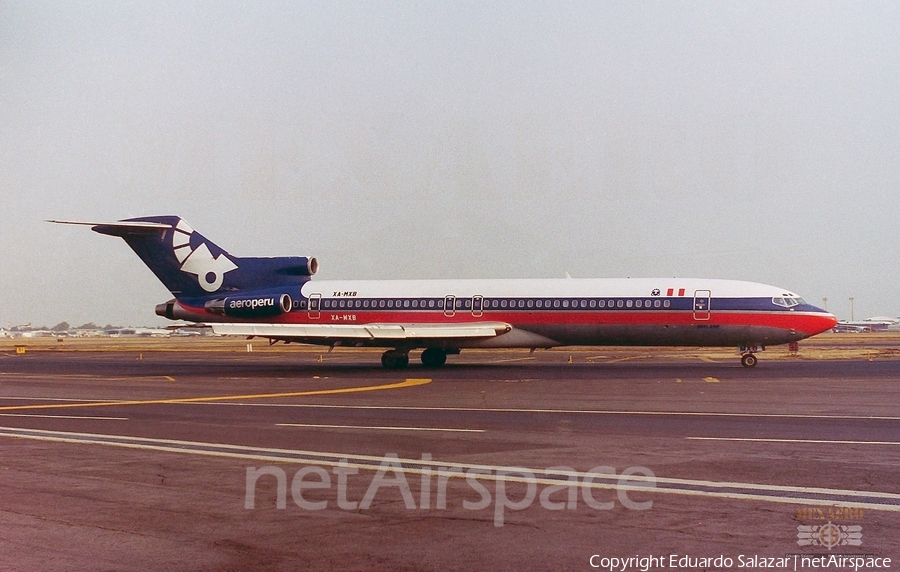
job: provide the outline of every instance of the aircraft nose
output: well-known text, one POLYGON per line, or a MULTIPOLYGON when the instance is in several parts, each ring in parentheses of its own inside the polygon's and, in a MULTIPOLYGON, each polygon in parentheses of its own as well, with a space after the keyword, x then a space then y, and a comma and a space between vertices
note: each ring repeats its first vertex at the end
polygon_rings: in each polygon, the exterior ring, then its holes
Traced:
POLYGON ((817 333, 824 332, 831 329, 837 325, 838 319, 832 314, 823 309, 814 306, 814 310, 818 315, 818 327, 821 328, 817 333))

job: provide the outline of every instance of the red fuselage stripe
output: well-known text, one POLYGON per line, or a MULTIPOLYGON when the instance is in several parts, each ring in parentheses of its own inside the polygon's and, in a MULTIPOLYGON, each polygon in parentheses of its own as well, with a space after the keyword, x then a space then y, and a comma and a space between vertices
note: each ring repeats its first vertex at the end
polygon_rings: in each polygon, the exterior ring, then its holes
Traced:
MULTIPOLYGON (((488 310, 475 317, 471 311, 458 311, 448 317, 440 310, 395 310, 381 311, 346 309, 328 309, 317 312, 296 311, 263 320, 231 318, 209 314, 209 321, 236 322, 261 322, 280 324, 324 324, 413 323, 431 324, 450 323, 454 324, 487 321, 505 322, 517 327, 526 328, 537 325, 661 325, 730 326, 757 326, 793 330, 813 336, 834 326, 834 318, 830 314, 754 311, 717 311, 696 313, 690 310, 641 310, 619 311, 600 310, 542 311, 508 311, 488 310), (318 314, 318 318, 309 317, 318 314)), ((202 308, 184 307, 192 312, 205 313, 202 308)))

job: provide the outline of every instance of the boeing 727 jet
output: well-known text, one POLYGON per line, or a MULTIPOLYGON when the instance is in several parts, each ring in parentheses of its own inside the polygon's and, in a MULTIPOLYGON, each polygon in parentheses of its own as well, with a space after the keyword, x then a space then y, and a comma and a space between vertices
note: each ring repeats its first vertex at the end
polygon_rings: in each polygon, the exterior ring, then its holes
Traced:
POLYGON ((381 361, 386 368, 406 368, 411 350, 421 349, 421 363, 427 367, 444 366, 447 356, 468 348, 548 348, 567 345, 613 346, 737 346, 745 368, 757 365, 756 353, 768 345, 791 343, 831 329, 838 322, 833 315, 808 303, 792 291, 762 284, 734 280, 661 278, 617 279, 318 280, 313 279, 319 263, 312 257, 236 258, 201 235, 178 216, 153 216, 103 223, 52 221, 57 223, 90 225, 95 232, 123 238, 175 297, 156 306, 156 314, 172 320, 186 320, 209 325, 215 333, 266 338, 273 342, 385 348, 381 361))

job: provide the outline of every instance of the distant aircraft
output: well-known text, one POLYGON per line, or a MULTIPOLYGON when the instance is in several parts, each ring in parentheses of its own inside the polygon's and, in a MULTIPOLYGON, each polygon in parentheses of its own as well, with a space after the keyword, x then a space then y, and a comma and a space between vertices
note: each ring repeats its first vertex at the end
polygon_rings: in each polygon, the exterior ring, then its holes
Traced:
POLYGON ((422 349, 420 360, 425 367, 442 367, 448 356, 467 348, 547 348, 566 345, 667 346, 739 346, 743 366, 753 367, 763 346, 797 341, 831 329, 838 322, 832 314, 809 304, 792 292, 772 286, 731 280, 661 278, 635 279, 503 279, 312 281, 319 265, 315 257, 236 258, 211 242, 177 216, 153 216, 103 223, 48 221, 57 223, 90 225, 96 233, 122 237, 175 297, 156 307, 156 313, 169 319, 207 323, 217 333, 329 346, 384 347, 381 363, 388 368, 407 367, 411 350, 422 349))
POLYGON ((884 332, 890 330, 900 324, 900 320, 888 317, 879 316, 870 318, 860 321, 849 321, 843 320, 838 322, 832 330, 838 333, 884 332))

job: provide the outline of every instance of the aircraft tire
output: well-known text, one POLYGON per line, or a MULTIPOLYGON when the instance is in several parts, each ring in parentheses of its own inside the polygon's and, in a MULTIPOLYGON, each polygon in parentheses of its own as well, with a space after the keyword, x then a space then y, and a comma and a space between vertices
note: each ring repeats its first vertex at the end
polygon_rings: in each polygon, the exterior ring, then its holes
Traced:
POLYGON ((757 364, 758 360, 755 355, 751 354, 744 354, 741 359, 741 363, 744 367, 749 368, 754 368, 757 364))
POLYGON ((443 350, 439 348, 426 348, 421 355, 421 361, 424 367, 429 368, 437 368, 442 366, 446 363, 447 353, 443 350))
POLYGON ((381 359, 383 367, 390 369, 401 369, 407 367, 409 362, 408 354, 403 353, 396 350, 390 350, 385 352, 384 352, 381 359))

